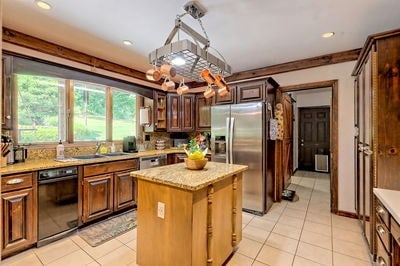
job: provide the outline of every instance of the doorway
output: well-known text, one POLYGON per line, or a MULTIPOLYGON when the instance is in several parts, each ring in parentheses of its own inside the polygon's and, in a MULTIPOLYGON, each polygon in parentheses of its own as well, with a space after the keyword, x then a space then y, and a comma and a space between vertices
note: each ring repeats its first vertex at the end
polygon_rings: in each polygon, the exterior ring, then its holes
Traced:
POLYGON ((327 163, 325 168, 315 164, 318 162, 316 155, 324 155, 329 156, 330 144, 330 107, 321 107, 317 108, 313 107, 303 107, 299 109, 299 121, 298 129, 299 127, 298 138, 298 170, 319 171, 324 171, 328 172, 330 170, 327 163))

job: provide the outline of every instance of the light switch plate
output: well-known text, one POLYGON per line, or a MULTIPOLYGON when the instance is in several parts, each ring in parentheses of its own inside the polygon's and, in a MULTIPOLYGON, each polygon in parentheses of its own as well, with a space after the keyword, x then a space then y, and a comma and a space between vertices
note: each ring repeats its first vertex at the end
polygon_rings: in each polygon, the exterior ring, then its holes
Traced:
POLYGON ((160 218, 164 219, 165 215, 165 204, 162 202, 158 202, 157 209, 157 216, 160 218))

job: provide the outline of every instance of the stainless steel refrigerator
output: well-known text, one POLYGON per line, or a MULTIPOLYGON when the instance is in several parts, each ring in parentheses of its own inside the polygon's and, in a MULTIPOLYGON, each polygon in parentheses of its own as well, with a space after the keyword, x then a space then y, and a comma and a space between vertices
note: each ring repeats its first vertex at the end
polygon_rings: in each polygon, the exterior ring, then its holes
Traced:
POLYGON ((227 105, 213 106, 211 112, 211 139, 212 161, 236 164, 248 165, 249 169, 243 173, 243 210, 258 214, 266 213, 271 206, 273 201, 273 174, 274 142, 268 139, 267 129, 269 114, 266 110, 266 103, 262 102, 250 103, 227 105))

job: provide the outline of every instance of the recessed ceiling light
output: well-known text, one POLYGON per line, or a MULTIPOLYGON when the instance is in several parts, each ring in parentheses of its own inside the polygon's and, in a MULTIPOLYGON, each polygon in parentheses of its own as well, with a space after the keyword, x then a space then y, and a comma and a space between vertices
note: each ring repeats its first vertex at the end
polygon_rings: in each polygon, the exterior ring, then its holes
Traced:
POLYGON ((123 44, 129 46, 133 45, 132 44, 132 42, 128 40, 123 40, 123 44))
POLYGON ((35 0, 36 5, 41 8, 47 10, 49 10, 53 7, 50 4, 44 1, 39 0, 35 0))
POLYGON ((184 59, 181 57, 175 57, 171 62, 173 65, 180 66, 184 65, 186 63, 184 59))
POLYGON ((329 38, 335 35, 335 33, 333 32, 325 32, 327 33, 324 33, 320 36, 324 38, 329 38))

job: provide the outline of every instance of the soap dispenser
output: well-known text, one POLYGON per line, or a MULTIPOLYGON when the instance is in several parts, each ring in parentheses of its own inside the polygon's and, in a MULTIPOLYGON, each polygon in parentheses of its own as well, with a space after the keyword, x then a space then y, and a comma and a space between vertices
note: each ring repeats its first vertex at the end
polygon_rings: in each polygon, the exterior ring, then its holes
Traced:
POLYGON ((60 160, 64 159, 64 146, 61 141, 60 139, 59 143, 56 148, 56 159, 60 160))

